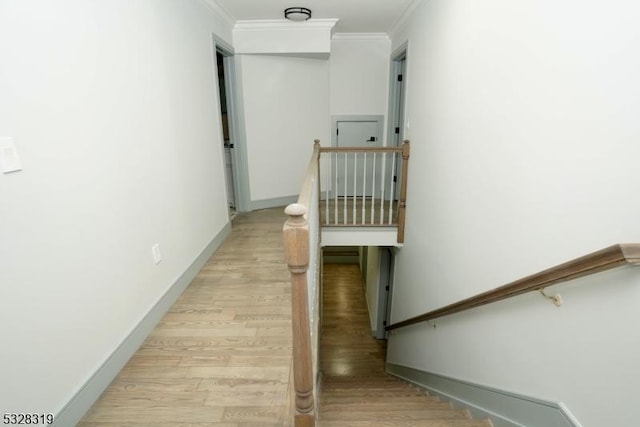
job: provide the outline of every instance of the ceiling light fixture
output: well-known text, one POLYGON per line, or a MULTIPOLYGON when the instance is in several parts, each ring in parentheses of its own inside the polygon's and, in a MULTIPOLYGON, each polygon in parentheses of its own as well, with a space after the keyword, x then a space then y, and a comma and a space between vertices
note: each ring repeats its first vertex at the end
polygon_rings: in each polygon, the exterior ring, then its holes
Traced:
POLYGON ((310 9, 302 7, 292 7, 284 9, 284 17, 289 20, 294 21, 300 22, 305 21, 311 18, 312 13, 310 9))

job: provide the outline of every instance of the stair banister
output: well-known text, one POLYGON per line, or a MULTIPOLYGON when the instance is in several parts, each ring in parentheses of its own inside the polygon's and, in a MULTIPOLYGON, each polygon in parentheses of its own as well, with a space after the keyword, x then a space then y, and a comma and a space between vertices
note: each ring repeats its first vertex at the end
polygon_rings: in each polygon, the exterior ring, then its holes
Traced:
POLYGON ((319 218, 318 207, 319 199, 318 170, 320 147, 316 139, 312 156, 307 169, 303 185, 297 202, 286 207, 285 212, 288 216, 283 228, 283 233, 286 261, 291 277, 293 360, 294 404, 294 427, 315 427, 316 398, 314 381, 317 361, 317 347, 312 344, 312 337, 318 338, 318 322, 313 321, 317 314, 317 293, 313 284, 317 285, 319 262, 319 218))
POLYGON ((625 265, 640 265, 640 244, 636 243, 616 244, 589 254, 558 265, 494 289, 402 321, 387 326, 384 330, 389 331, 418 323, 432 320, 478 307, 533 291, 544 291, 545 287, 625 265))
POLYGON ((397 147, 320 147, 324 167, 321 172, 330 176, 324 177, 324 211, 323 227, 397 227, 397 243, 404 243, 407 195, 408 167, 410 152, 410 143, 406 139, 402 145, 397 147), (400 155, 401 163, 398 167, 400 175, 395 183, 396 168, 395 158, 400 155), (394 204, 397 203, 397 219, 393 218, 394 204), (398 201, 395 198, 395 188, 397 184, 399 191, 398 201), (344 182, 339 182, 338 175, 342 173, 344 182), (367 165, 371 160, 371 170, 367 165), (334 204, 331 210, 329 204, 334 204), (366 177, 370 172, 371 178, 366 177), (387 168, 388 163, 393 166, 387 168))

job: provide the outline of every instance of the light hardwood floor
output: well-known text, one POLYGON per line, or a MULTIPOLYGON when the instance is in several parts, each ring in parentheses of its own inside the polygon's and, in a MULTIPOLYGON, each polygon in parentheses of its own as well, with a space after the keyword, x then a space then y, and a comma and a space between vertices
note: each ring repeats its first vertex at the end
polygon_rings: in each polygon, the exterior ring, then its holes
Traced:
MULTIPOLYGON (((289 427, 292 419, 291 364, 292 347, 290 277, 284 261, 282 228, 285 218, 282 207, 238 215, 234 221, 232 234, 211 259, 80 423, 79 427, 289 427)), ((371 338, 368 313, 357 265, 327 264, 324 268, 324 299, 321 348, 322 389, 319 408, 319 427, 489 427, 489 421, 472 421, 466 411, 454 411, 449 404, 427 395, 384 373, 386 342, 371 338)))
POLYGON ((211 259, 80 423, 78 427, 283 427, 290 420, 291 324, 290 279, 283 257, 282 226, 286 218, 281 207, 239 215, 234 219, 232 234, 211 259))

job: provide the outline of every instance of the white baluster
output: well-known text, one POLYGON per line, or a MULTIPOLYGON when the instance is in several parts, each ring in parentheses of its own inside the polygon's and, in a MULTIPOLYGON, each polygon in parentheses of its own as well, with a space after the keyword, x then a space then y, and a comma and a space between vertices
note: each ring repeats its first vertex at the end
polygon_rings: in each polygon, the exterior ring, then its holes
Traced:
POLYGON ((344 203, 343 208, 343 223, 346 224, 347 222, 347 205, 348 201, 347 197, 348 179, 347 171, 348 167, 347 165, 348 161, 348 153, 344 153, 344 194, 343 199, 344 203))
POLYGON ((354 179, 353 202, 352 217, 353 215, 353 224, 356 224, 356 206, 357 200, 356 202, 357 194, 357 153, 354 153, 354 169, 353 173, 354 179))
POLYGON ((376 189, 375 185, 376 175, 376 162, 377 154, 375 151, 373 154, 372 179, 372 186, 371 207, 371 212, 370 223, 372 224, 374 223, 375 211, 375 202, 374 198, 376 189))
POLYGON ((365 224, 365 217, 366 195, 366 184, 367 162, 367 154, 368 153, 364 152, 363 165, 363 180, 362 178, 363 183, 362 204, 361 210, 362 212, 361 224, 365 224))

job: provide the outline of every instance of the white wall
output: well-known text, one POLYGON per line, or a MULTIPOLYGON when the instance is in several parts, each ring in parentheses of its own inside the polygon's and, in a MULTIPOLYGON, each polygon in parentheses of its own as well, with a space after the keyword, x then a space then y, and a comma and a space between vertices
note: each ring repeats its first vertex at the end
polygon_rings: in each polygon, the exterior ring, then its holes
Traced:
MULTIPOLYGON (((630 2, 606 3, 591 1, 432 0, 421 4, 401 32, 393 36, 393 49, 409 40, 406 118, 410 124, 405 134, 412 142, 409 176, 406 242, 398 254, 392 320, 398 321, 484 291, 617 242, 640 242, 640 199, 633 193, 640 184, 638 169, 640 126, 640 56, 635 54, 640 37, 640 6, 630 2)), ((438 321, 436 330, 424 324, 402 330, 390 338, 388 361, 536 397, 564 402, 585 427, 611 425, 622 427, 636 425, 635 403, 640 374, 637 365, 640 354, 637 314, 640 307, 640 271, 631 268, 602 274, 558 287, 566 303, 559 309, 535 293, 438 321)))
POLYGON ((217 28, 209 11, 199 1, 145 0, 104 0, 16 1, 1 1, 0 12, 0 136, 13 136, 25 170, 0 176, 0 335, 3 344, 0 353, 0 412, 57 412, 100 366, 156 302, 228 222, 211 33, 231 34, 228 29, 217 28), (159 242, 165 259, 157 267, 152 260, 151 245, 159 242))
POLYGON ((331 109, 331 115, 387 115, 388 107, 388 95, 390 60, 390 39, 386 36, 374 35, 339 35, 335 36, 331 43, 330 69, 331 109))
POLYGON ((237 55, 240 64, 245 118, 251 200, 255 202, 298 195, 312 151, 314 139, 329 140, 329 73, 327 60, 280 56, 256 55, 237 55))

